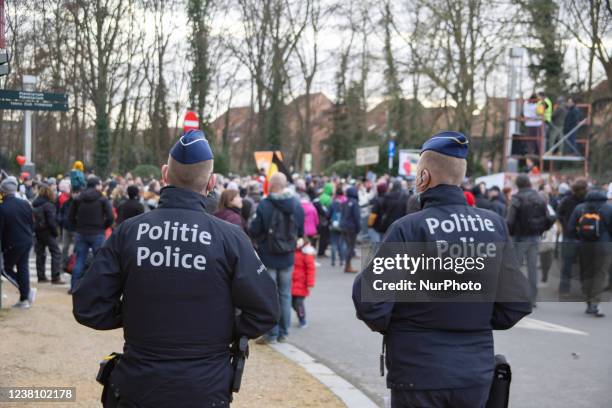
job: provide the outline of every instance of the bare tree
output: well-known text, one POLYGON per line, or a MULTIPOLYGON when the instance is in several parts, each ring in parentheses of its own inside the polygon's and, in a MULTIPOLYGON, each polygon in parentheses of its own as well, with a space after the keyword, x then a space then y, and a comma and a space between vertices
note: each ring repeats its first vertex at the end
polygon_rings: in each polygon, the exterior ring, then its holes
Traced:
POLYGON ((384 33, 384 45, 383 50, 385 65, 385 75, 387 106, 387 131, 392 131, 396 134, 398 143, 402 143, 406 140, 405 129, 405 106, 403 98, 403 94, 396 61, 393 50, 392 43, 394 22, 391 2, 388 0, 384 3, 381 23, 384 33))
POLYGON ((612 95, 612 50, 606 46, 604 41, 612 34, 612 13, 606 7, 603 0, 591 0, 587 2, 574 0, 565 0, 563 7, 566 15, 560 18, 559 21, 571 34, 577 42, 589 50, 588 57, 587 82, 586 89, 589 101, 593 84, 593 76, 594 60, 597 59, 600 63, 605 72, 608 79, 608 89, 612 95))
POLYGON ((489 3, 479 0, 463 0, 459 1, 443 0, 421 0, 415 9, 419 15, 416 39, 422 45, 412 51, 420 72, 424 75, 439 89, 450 98, 454 112, 452 123, 457 130, 469 134, 471 130, 474 111, 477 107, 477 83, 480 78, 485 77, 495 69, 499 57, 504 50, 503 41, 507 28, 506 21, 497 17, 505 10, 494 7, 489 3))
POLYGON ((257 124, 259 136, 259 145, 274 149, 279 149, 284 117, 284 95, 286 90, 287 64, 308 22, 311 1, 271 0, 238 0, 242 21, 243 35, 237 44, 229 44, 234 54, 248 70, 253 80, 257 105, 257 124))
POLYGON ((110 114, 113 96, 117 94, 122 85, 122 77, 116 74, 124 67, 123 55, 120 51, 125 46, 127 39, 123 30, 123 25, 129 6, 129 2, 117 0, 98 0, 92 1, 76 0, 68 7, 81 34, 80 41, 84 64, 80 65, 84 89, 95 110, 95 137, 94 166, 96 171, 101 174, 107 174, 109 167, 109 152, 110 114))
POLYGON ((150 127, 148 131, 148 144, 151 149, 151 157, 154 163, 161 163, 165 158, 165 153, 168 149, 169 139, 169 118, 167 97, 168 89, 165 76, 166 56, 168 46, 173 28, 167 26, 167 18, 173 7, 173 3, 163 0, 147 0, 145 4, 145 10, 151 12, 154 19, 153 28, 154 34, 153 41, 147 51, 147 65, 149 69, 145 71, 151 94, 149 100, 149 117, 150 127))
POLYGON ((219 11, 227 6, 226 1, 201 0, 187 0, 187 15, 191 28, 189 36, 189 58, 193 64, 190 73, 190 100, 192 107, 197 111, 202 128, 207 127, 211 118, 207 110, 212 104, 211 97, 213 84, 219 68, 226 59, 226 44, 221 35, 213 33, 213 19, 218 16, 219 11))
MULTIPOLYGON (((299 161, 303 154, 311 152, 312 136, 312 89, 320 64, 320 56, 319 33, 327 18, 336 9, 335 5, 325 6, 321 0, 312 0, 308 18, 308 25, 305 31, 295 49, 295 55, 298 63, 304 90, 303 95, 295 104, 296 114, 299 124, 299 128, 297 137, 298 141, 295 145, 292 154, 294 162, 299 161)), ((292 92, 291 84, 289 80, 288 85, 289 92, 292 92)))

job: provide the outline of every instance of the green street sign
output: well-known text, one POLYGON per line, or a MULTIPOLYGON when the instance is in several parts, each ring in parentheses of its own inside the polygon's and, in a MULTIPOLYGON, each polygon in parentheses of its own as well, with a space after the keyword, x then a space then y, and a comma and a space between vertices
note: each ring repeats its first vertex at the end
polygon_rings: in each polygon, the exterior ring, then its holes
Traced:
POLYGON ((0 90, 0 109, 15 110, 46 111, 68 111, 68 102, 67 95, 63 94, 40 92, 19 91, 11 90, 0 90))

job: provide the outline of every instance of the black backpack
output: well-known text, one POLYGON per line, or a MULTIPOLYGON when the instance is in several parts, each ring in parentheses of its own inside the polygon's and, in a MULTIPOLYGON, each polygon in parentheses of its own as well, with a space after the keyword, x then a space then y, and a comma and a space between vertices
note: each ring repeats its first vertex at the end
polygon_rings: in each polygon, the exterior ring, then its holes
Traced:
POLYGON ((546 203, 537 195, 530 195, 521 199, 521 203, 519 211, 519 215, 520 233, 523 235, 540 235, 549 229, 553 223, 548 213, 548 209, 546 203))
POLYGON ((44 204, 39 206, 33 207, 32 214, 33 212, 33 222, 35 231, 43 231, 48 228, 48 224, 44 208, 44 204))
POLYGON ((576 228, 578 237, 580 240, 587 241, 598 241, 601 235, 602 222, 602 218, 598 210, 590 206, 584 208, 577 222, 576 228))
POLYGON ((267 241, 269 252, 272 254, 285 254, 295 251, 297 244, 297 230, 293 212, 288 214, 284 212, 271 201, 273 208, 267 235, 267 241))

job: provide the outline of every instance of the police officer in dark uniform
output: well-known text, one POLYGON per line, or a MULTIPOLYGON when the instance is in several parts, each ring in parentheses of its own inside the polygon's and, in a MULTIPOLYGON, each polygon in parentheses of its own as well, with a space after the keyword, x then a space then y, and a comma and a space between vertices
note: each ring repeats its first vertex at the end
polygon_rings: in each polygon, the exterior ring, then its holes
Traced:
POLYGON ((123 355, 112 372, 109 382, 113 396, 118 397, 120 407, 229 407, 234 372, 230 360, 230 343, 242 337, 257 338, 276 325, 279 314, 279 303, 275 286, 255 252, 248 237, 241 229, 205 212, 205 196, 215 185, 212 150, 201 131, 190 131, 183 135, 171 150, 167 164, 162 167, 162 177, 167 187, 162 189, 158 209, 122 222, 95 257, 92 264, 73 294, 73 313, 79 323, 98 330, 123 328, 125 341, 123 355))
POLYGON ((442 132, 434 136, 423 144, 417 170, 416 186, 422 210, 406 216, 393 223, 383 240, 383 246, 377 250, 382 251, 385 243, 421 243, 441 241, 458 242, 461 237, 469 242, 503 243, 505 248, 500 268, 506 274, 513 274, 512 293, 519 293, 518 298, 477 302, 397 302, 394 297, 376 302, 363 300, 362 286, 368 285, 367 268, 356 278, 353 289, 353 298, 358 318, 362 320, 373 330, 383 334, 386 347, 387 385, 391 390, 391 407, 427 407, 478 408, 486 405, 494 369, 494 354, 492 330, 510 328, 532 310, 528 298, 528 285, 515 260, 504 219, 491 211, 468 206, 460 185, 465 176, 468 141, 463 134, 456 132, 442 132), (476 220, 478 216, 483 223, 462 223, 459 229, 455 223, 449 221, 455 216, 476 220))

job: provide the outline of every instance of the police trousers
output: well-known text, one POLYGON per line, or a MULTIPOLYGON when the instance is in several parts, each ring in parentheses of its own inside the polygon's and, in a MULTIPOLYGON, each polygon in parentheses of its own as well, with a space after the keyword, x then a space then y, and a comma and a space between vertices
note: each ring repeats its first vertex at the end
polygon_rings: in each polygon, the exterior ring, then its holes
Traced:
POLYGON ((391 408, 484 408, 488 398, 490 389, 487 385, 486 387, 479 387, 459 389, 419 390, 407 391, 409 390, 391 390, 391 408))
POLYGON ((601 300, 605 286, 606 274, 610 267, 612 260, 612 256, 610 252, 612 244, 605 242, 588 242, 581 245, 579 251, 579 258, 581 271, 583 275, 583 289, 585 300, 590 303, 598 304, 601 300))

